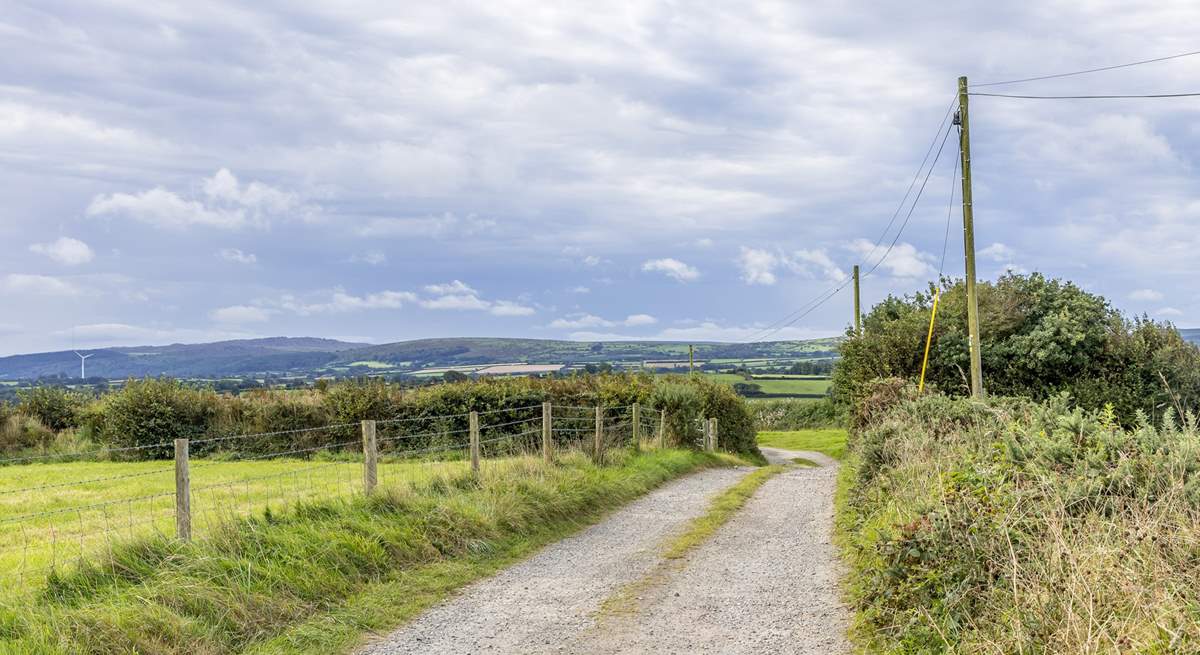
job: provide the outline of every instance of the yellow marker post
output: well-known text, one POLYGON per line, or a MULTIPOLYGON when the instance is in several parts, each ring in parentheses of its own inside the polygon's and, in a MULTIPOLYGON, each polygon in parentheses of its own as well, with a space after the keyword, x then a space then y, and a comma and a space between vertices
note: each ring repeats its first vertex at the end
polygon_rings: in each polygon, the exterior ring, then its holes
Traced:
POLYGON ((924 354, 919 384, 919 393, 923 391, 924 383, 932 337, 933 330, 940 294, 940 289, 935 291, 935 295, 932 308, 930 322, 924 354))

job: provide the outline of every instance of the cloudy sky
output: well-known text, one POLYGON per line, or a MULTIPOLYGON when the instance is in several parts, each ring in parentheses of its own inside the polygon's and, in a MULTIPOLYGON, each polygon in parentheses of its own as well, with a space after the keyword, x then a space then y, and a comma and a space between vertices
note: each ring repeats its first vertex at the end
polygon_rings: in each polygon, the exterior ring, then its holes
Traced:
MULTIPOLYGON (((1200 49, 1200 6, 1191 0, 1010 3, 726 2, 487 3, 341 2, 301 11, 288 3, 0 2, 0 353, 272 335, 328 336, 378 342, 434 336, 622 337, 742 340, 806 302, 863 262, 909 186, 964 73, 975 83, 1076 70, 1200 49)), ((971 112, 980 275, 991 279, 1007 268, 1070 278, 1128 311, 1199 326, 1200 190, 1193 164, 1200 147, 1200 100, 1039 101, 975 97, 971 112)), ((898 245, 863 285, 867 302, 919 288, 935 275, 941 258, 956 150, 952 136, 898 245)), ((1200 56, 1098 74, 993 88, 997 92, 1058 94, 1200 92, 1200 56)), ((775 337, 837 334, 851 318, 845 292, 775 337)), ((961 222, 955 209, 945 270, 962 274, 961 222)))

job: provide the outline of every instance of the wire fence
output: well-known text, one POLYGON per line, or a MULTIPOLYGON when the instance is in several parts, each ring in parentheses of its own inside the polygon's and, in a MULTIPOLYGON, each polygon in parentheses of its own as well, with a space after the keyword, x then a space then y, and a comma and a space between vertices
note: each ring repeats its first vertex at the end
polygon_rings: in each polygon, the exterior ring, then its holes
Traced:
MULTIPOLYGON (((425 485, 445 477, 479 473, 482 467, 518 457, 536 457, 550 463, 564 451, 581 451, 602 464, 613 449, 665 446, 667 413, 636 404, 606 407, 542 403, 468 413, 376 420, 281 431, 159 443, 120 449, 123 453, 145 449, 172 458, 146 461, 78 461, 83 453, 30 457, 0 468, 0 590, 0 598, 24 592, 51 573, 90 562, 120 566, 118 544, 154 536, 187 540, 206 537, 230 522, 285 510, 300 503, 352 498, 385 489, 425 485), (274 450, 261 454, 263 439, 279 439, 274 450), (248 456, 239 453, 239 443, 255 443, 248 456)), ((696 447, 716 449, 707 436, 696 447)))

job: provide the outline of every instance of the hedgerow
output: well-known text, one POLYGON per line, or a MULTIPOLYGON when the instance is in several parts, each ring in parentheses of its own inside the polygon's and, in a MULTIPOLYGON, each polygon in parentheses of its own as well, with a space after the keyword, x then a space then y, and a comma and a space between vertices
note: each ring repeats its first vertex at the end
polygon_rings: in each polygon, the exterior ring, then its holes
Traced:
POLYGON ((701 416, 718 418, 720 449, 757 456, 754 419, 745 402, 726 386, 698 376, 584 375, 562 378, 518 378, 469 381, 412 389, 373 379, 354 380, 325 385, 309 390, 256 390, 237 396, 218 393, 211 389, 192 387, 164 377, 134 380, 75 411, 73 425, 101 446, 120 450, 116 456, 130 458, 169 458, 174 438, 197 440, 192 452, 201 456, 219 452, 249 456, 353 442, 357 437, 359 420, 394 420, 393 426, 419 438, 405 439, 404 445, 415 449, 436 441, 437 435, 465 431, 469 411, 487 413, 495 424, 528 417, 542 401, 571 406, 619 408, 641 402, 647 413, 667 409, 668 435, 673 444, 696 444, 701 416), (325 426, 345 426, 310 432, 296 431, 325 426), (224 440, 237 434, 257 436, 224 440))
POLYGON ((849 597, 857 612, 854 633, 864 651, 885 653, 996 652, 1057 653, 1114 652, 1168 653, 1200 651, 1200 485, 1200 436, 1194 415, 1179 417, 1169 408, 1153 423, 1144 412, 1121 418, 1111 406, 1095 410, 1079 408, 1064 394, 1039 402, 1004 397, 980 401, 927 393, 919 397, 912 385, 893 380, 870 386, 855 413, 848 457, 841 473, 838 515, 839 539, 850 564, 849 597))

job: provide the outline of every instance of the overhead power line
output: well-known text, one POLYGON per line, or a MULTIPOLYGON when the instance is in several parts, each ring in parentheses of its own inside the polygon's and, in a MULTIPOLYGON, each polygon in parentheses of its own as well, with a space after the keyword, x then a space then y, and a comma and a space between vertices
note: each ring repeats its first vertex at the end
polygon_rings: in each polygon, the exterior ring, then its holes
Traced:
POLYGON ((979 92, 970 92, 970 96, 981 96, 1023 99, 1134 99, 1195 97, 1200 96, 1200 92, 1152 94, 1109 94, 1087 95, 1032 95, 1002 94, 979 92))
POLYGON ((1012 84, 1075 76, 1124 68, 1192 56, 1200 54, 1200 50, 1162 57, 1102 67, 1071 72, 1038 76, 1025 78, 971 85, 976 88, 1012 84))
MULTIPOLYGON (((905 193, 889 221, 865 259, 869 261, 884 240, 902 211, 926 166, 930 156, 938 142, 938 138, 957 104, 957 96, 943 115, 924 156, 905 193)), ((773 334, 806 316, 846 286, 852 280, 848 278, 842 284, 825 290, 792 312, 770 324, 754 336, 741 343, 750 343, 762 340, 763 335, 773 334)))

